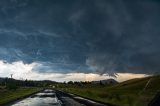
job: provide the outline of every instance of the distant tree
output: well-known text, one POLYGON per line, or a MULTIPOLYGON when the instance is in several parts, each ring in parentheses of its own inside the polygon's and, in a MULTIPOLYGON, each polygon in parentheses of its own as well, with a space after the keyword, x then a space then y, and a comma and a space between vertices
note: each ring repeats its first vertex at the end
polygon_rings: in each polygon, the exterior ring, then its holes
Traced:
POLYGON ((16 85, 16 80, 12 78, 7 78, 6 83, 6 88, 10 90, 15 90, 19 87, 16 85))
POLYGON ((110 81, 109 84, 113 84, 113 81, 110 81))
POLYGON ((27 81, 28 82, 27 78, 24 82, 25 84, 26 87, 28 85, 27 81))
POLYGON ((66 81, 64 81, 63 84, 66 84, 66 81))
POLYGON ((74 84, 73 81, 69 81, 68 84, 74 84))
POLYGON ((104 85, 101 80, 100 81, 100 85, 104 85))
POLYGON ((10 90, 15 90, 19 87, 15 84, 17 83, 7 83, 6 88, 10 90))

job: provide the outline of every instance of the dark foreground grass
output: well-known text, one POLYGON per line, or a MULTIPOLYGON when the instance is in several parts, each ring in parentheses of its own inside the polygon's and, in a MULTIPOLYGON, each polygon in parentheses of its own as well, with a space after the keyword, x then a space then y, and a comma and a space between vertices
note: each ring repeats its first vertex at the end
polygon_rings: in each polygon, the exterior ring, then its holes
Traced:
POLYGON ((5 89, 2 87, 1 86, 0 93, 0 105, 10 102, 14 100, 18 100, 16 99, 21 98, 23 97, 31 94, 37 92, 41 90, 41 88, 31 87, 22 87, 15 90, 9 90, 5 89))
POLYGON ((73 87, 73 86, 62 88, 61 89, 61 90, 79 95, 85 97, 100 101, 107 103, 110 103, 119 106, 147 106, 147 105, 149 102, 160 89, 160 83, 159 85, 160 80, 160 76, 153 76, 155 77, 150 77, 138 79, 129 80, 118 84, 113 86, 84 86, 80 87, 76 86, 73 87))

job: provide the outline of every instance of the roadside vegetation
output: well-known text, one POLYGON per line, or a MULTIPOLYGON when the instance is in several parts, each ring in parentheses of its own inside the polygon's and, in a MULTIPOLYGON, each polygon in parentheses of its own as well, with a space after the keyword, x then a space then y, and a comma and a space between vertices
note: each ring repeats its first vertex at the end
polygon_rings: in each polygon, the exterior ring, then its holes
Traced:
POLYGON ((100 84, 98 85, 94 85, 90 83, 82 84, 73 83, 65 84, 58 85, 57 89, 67 92, 75 94, 88 98, 95 100, 102 101, 100 102, 109 103, 118 106, 147 106, 147 105, 154 96, 160 89, 160 83, 159 85, 160 80, 160 76, 151 76, 153 77, 139 78, 130 80, 120 83, 112 85, 104 85, 100 84))
POLYGON ((10 78, 1 78, 0 83, 0 105, 13 101, 39 91, 43 89, 44 88, 53 88, 78 95, 101 102, 108 103, 118 106, 147 106, 147 105, 150 101, 156 94, 156 93, 160 91, 160 83, 159 85, 160 80, 160 76, 149 76, 151 77, 133 79, 119 83, 110 82, 106 84, 102 81, 99 81, 99 83, 95 82, 75 82, 71 81, 62 83, 58 83, 53 81, 47 81, 49 80, 43 81, 35 81, 21 80, 17 80, 10 78))
POLYGON ((12 102, 25 97, 37 92, 41 90, 47 86, 51 86, 50 85, 55 83, 56 82, 48 81, 40 81, 24 80, 16 80, 12 78, 0 78, 0 106, 10 102, 12 102))
POLYGON ((7 89, 3 86, 0 86, 0 105, 13 101, 18 99, 21 98, 26 97, 24 96, 29 95, 36 92, 41 90, 41 88, 33 87, 20 87, 16 89, 7 89))

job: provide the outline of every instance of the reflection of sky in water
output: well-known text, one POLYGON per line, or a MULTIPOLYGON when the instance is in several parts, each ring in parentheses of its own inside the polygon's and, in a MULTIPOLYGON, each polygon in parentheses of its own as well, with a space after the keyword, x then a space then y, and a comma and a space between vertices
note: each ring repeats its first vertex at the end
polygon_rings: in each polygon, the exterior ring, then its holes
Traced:
POLYGON ((46 98, 42 97, 44 98, 34 97, 33 98, 29 97, 30 98, 27 98, 21 101, 19 101, 16 103, 10 106, 61 106, 61 105, 57 103, 59 102, 57 98, 45 97, 46 98))

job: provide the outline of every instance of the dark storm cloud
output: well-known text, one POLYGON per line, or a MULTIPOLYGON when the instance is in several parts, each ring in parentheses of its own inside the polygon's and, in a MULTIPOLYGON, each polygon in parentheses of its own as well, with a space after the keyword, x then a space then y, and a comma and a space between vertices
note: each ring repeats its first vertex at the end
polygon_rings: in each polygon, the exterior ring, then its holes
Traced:
POLYGON ((109 1, 101 0, 82 0, 76 1, 70 0, 64 1, 66 0, 22 0, 1 0, 0 3, 0 59, 8 62, 21 61, 21 60, 26 63, 36 62, 41 64, 34 69, 40 72, 48 72, 71 73, 69 72, 97 73, 101 74, 106 73, 113 75, 118 72, 144 73, 148 74, 159 73, 160 67, 160 48, 159 50, 160 40, 160 20, 160 2, 148 0, 146 1, 140 0, 142 1, 137 0, 133 2, 119 0, 115 1, 113 0, 109 1))

